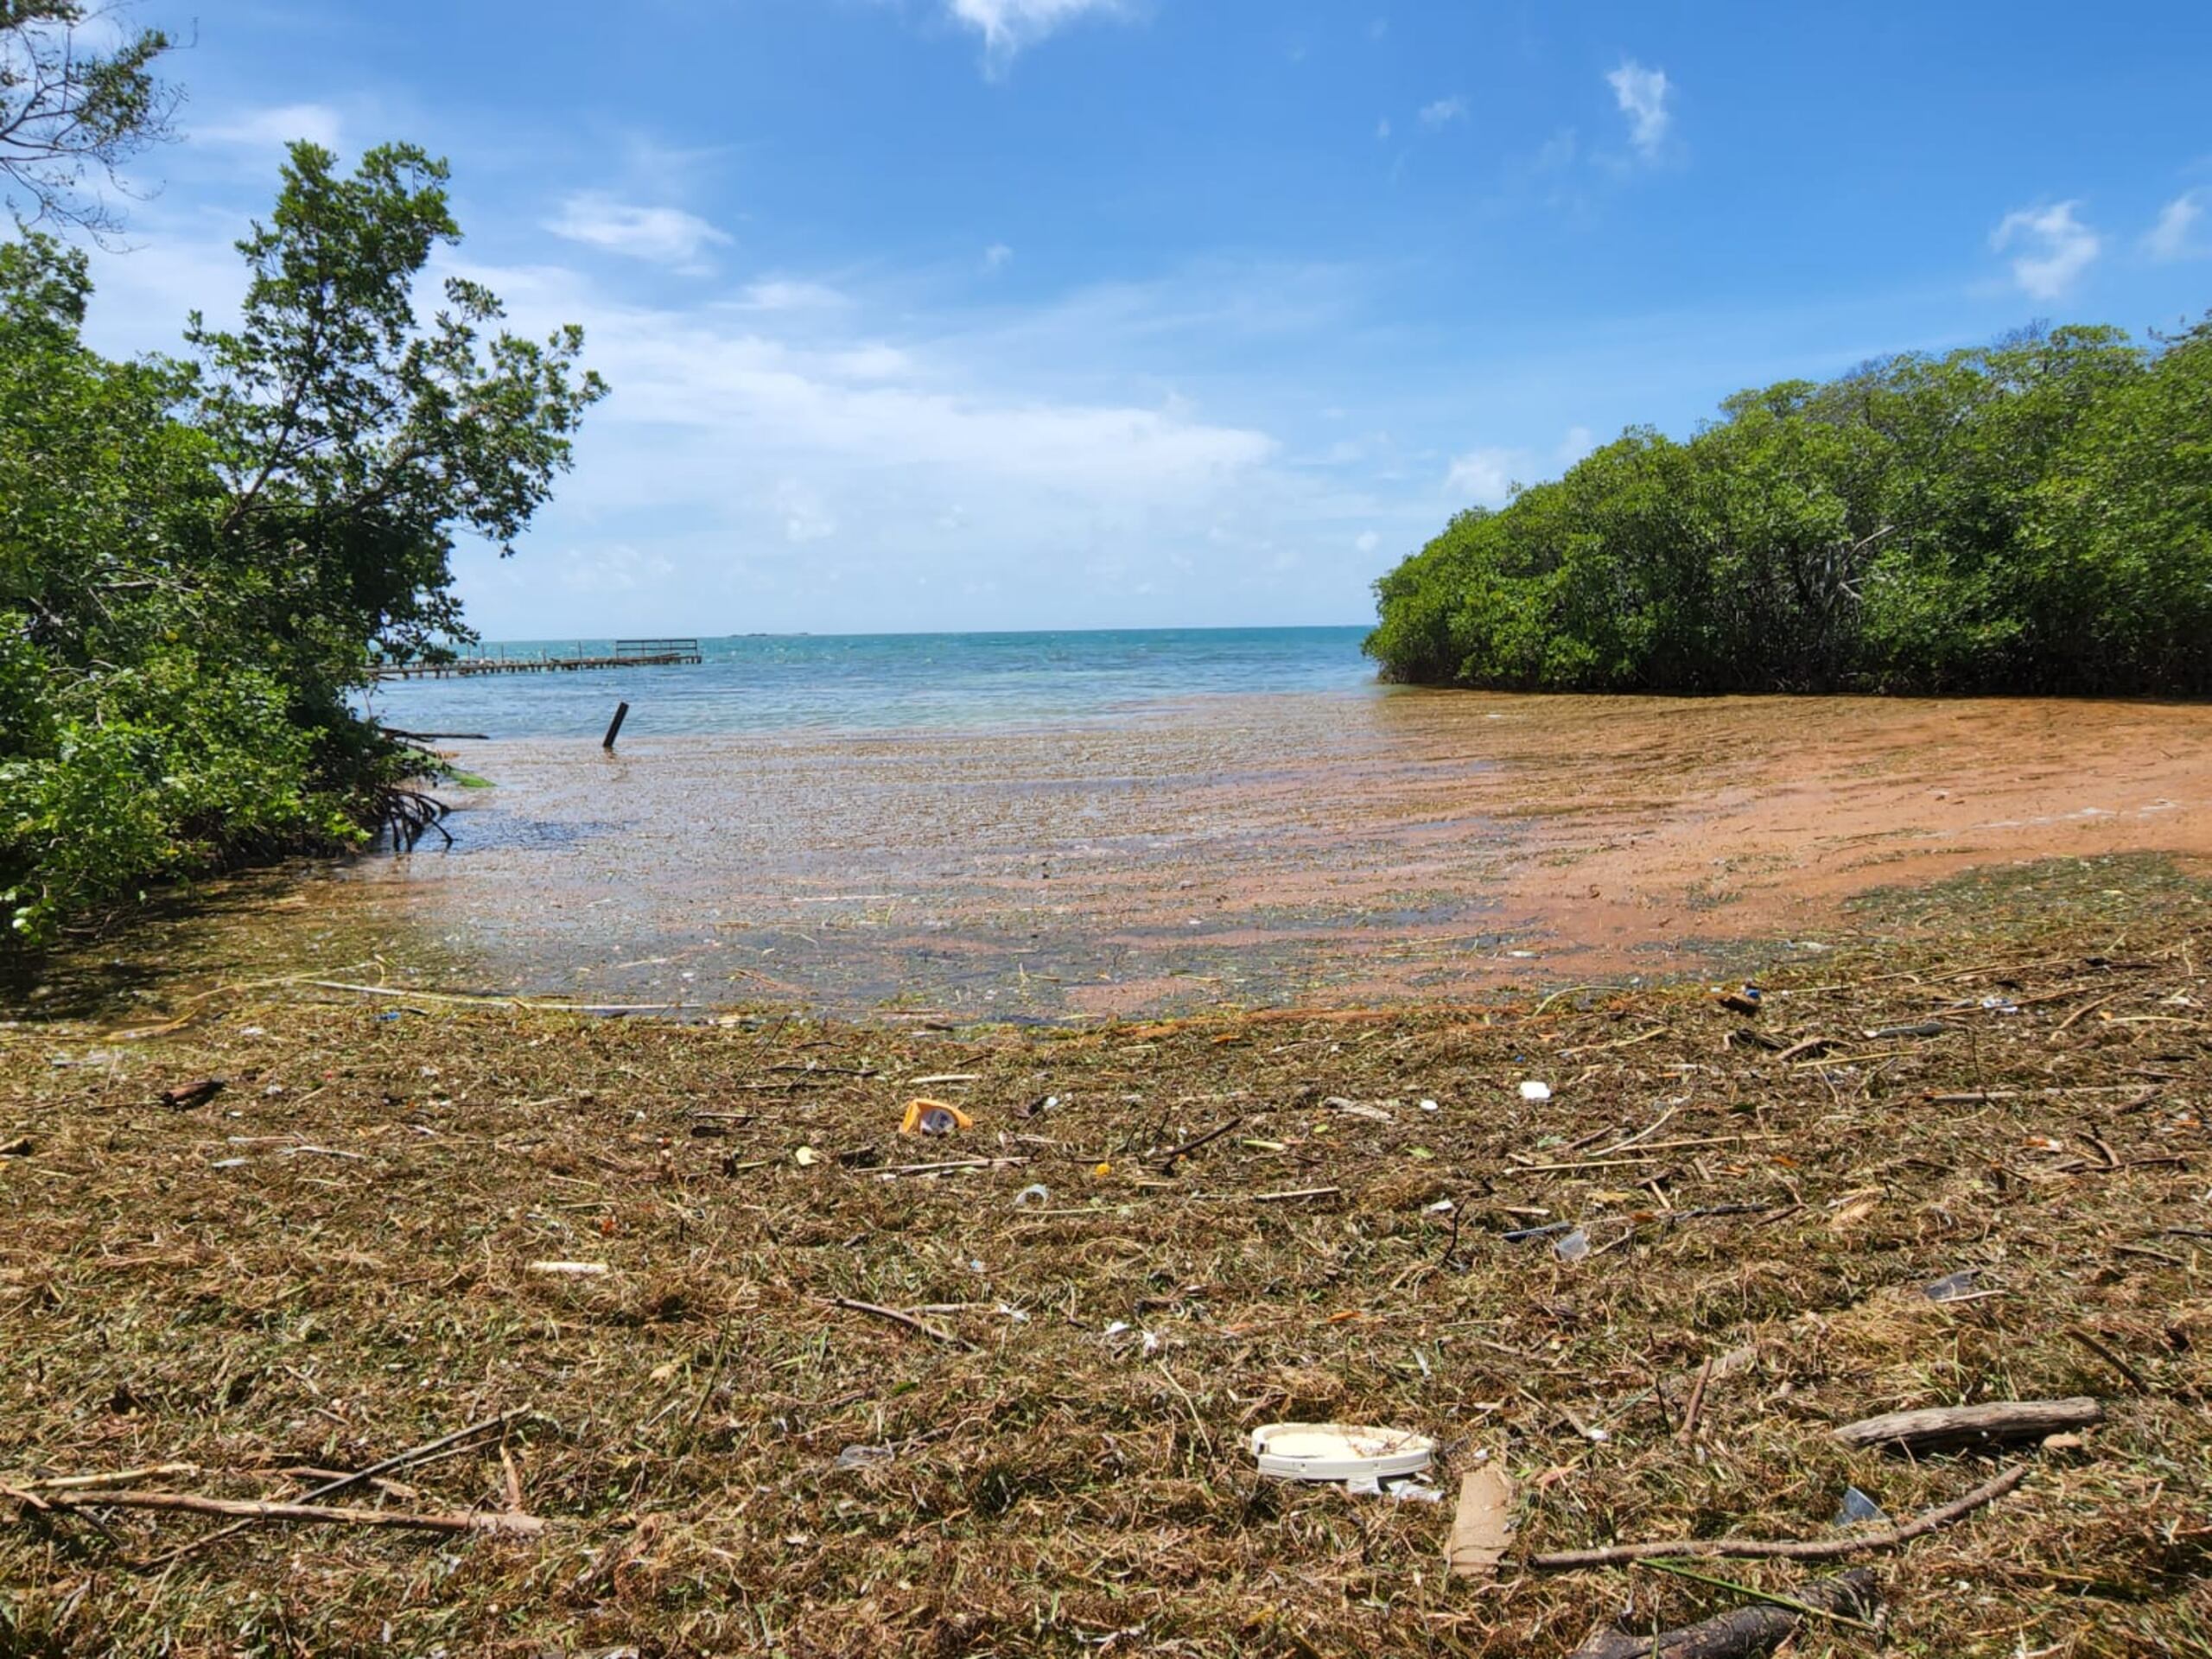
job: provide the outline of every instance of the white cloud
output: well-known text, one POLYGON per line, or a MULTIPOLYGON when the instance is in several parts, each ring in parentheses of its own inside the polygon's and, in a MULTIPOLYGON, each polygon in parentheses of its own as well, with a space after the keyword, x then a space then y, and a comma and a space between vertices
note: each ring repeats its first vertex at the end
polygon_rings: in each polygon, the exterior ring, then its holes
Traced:
POLYGON ((947 0, 949 12, 956 20, 978 31, 983 38, 987 66, 995 73, 1002 69, 1019 52, 1071 22, 1088 16, 1112 17, 1126 15, 1125 0, 947 0))
POLYGON ((231 148, 275 150, 297 140, 306 140, 328 149, 337 150, 341 143, 343 122, 337 110, 319 103, 296 103, 232 113, 228 118, 188 130, 189 139, 231 148))
POLYGON ((2185 193, 2165 204, 2154 227, 2143 238, 2144 251, 2155 260, 2168 261, 2199 257, 2212 250, 2196 241, 2194 233, 2212 200, 2212 187, 2199 187, 2185 193))
POLYGON ((1378 120, 1376 133, 1376 137, 1378 141, 1386 141, 1391 137, 1392 125, 1389 118, 1385 116, 1378 120))
POLYGON ((1627 60, 1605 77, 1615 93, 1618 108, 1629 119, 1631 142, 1638 152, 1648 160, 1656 158, 1663 145, 1673 117, 1667 105, 1674 88, 1662 70, 1646 68, 1634 60, 1627 60))
POLYGON ((1520 481, 1519 474, 1528 458, 1527 451, 1499 447, 1482 447, 1452 460, 1445 487, 1466 499, 1485 506, 1501 506, 1510 500, 1520 481))
POLYGON ((1465 97, 1456 95, 1439 99, 1423 107, 1418 114, 1422 124, 1433 130, 1439 130, 1455 121, 1465 119, 1469 112, 1469 105, 1465 97))
POLYGON ((1014 249, 1003 243, 994 243, 985 249, 982 260, 982 270, 988 274, 998 272, 1013 259, 1014 249))
POLYGON ((728 244, 732 238, 700 217, 673 207, 645 207, 621 201, 603 192, 588 191, 574 194, 563 200, 559 213, 542 227, 560 237, 625 256, 671 267, 686 274, 698 274, 705 269, 701 258, 708 246, 728 244))
POLYGON ((2018 247, 2011 264, 2015 281, 2024 292, 2038 300, 2057 300, 2068 293, 2102 251, 2102 238, 2075 218, 2078 200, 2046 207, 2016 211, 2007 215, 1991 235, 1991 247, 1999 252, 2018 247))
POLYGON ((778 481, 769 500, 773 512, 783 519, 784 537, 790 544, 801 545, 834 537, 839 526, 816 490, 795 479, 786 478, 778 481))
POLYGON ((1361 533, 1354 541, 1355 550, 1363 556, 1373 554, 1380 546, 1381 539, 1377 533, 1371 530, 1361 533))
POLYGON ((733 304, 736 309, 777 312, 828 309, 843 307, 849 302, 846 296, 833 287, 810 281, 783 279, 763 279, 747 284, 733 304))
POLYGON ((1452 460, 1444 486, 1462 499, 1494 509, 1507 505, 1519 488, 1544 476, 1564 471, 1591 451, 1594 442, 1588 428, 1578 425, 1569 429, 1557 445, 1547 454, 1523 448, 1503 446, 1481 446, 1452 460))

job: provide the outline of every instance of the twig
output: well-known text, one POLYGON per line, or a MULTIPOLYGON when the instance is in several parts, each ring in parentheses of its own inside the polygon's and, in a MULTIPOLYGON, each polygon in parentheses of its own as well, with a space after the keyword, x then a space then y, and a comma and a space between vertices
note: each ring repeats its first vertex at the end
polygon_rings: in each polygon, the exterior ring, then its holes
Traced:
POLYGON ((1803 1612, 1842 1613, 1849 1620, 1878 1614, 1881 1593, 1872 1573, 1862 1567, 1803 1587, 1802 1602, 1771 1605, 1781 1600, 1755 1591, 1745 1591, 1767 1604, 1740 1607, 1688 1626, 1646 1635, 1629 1634, 1610 1625, 1599 1625, 1568 1659, 1744 1659, 1771 1650, 1794 1632, 1803 1612))
POLYGON ((1204 1201, 1244 1201, 1255 1203, 1291 1202, 1339 1196, 1342 1191, 1340 1186, 1329 1185, 1318 1187, 1253 1193, 1192 1194, 1193 1198, 1204 1201))
POLYGON ((938 1342, 972 1351, 978 1351, 979 1345, 969 1339, 897 1310, 855 1299, 838 1297, 831 1299, 832 1305, 845 1309, 861 1313, 903 1325, 938 1342))
POLYGON ((1622 1150, 1648 1139, 1677 1115, 1680 1107, 1670 1106, 1648 1127, 1634 1135, 1599 1149, 1597 1155, 1602 1157, 1622 1150))
POLYGON ((1243 1121, 1242 1117, 1233 1117, 1219 1126, 1158 1156, 1155 1160, 1165 1173, 1172 1173, 1176 1161, 1238 1128, 1243 1121))
POLYGON ((2082 1326, 2076 1325, 2065 1328, 2065 1335, 2106 1362, 2121 1375, 2139 1394, 2150 1395, 2156 1392, 2141 1373, 2096 1335, 2082 1326))
POLYGON ((149 1477, 195 1476, 202 1472, 201 1466, 192 1463, 175 1462, 108 1473, 47 1478, 11 1483, 11 1490, 22 1494, 75 1491, 126 1485, 130 1482, 149 1477))
POLYGON ((1861 1630, 1873 1630, 1878 1628, 1872 1623, 1840 1611, 1713 1575, 1699 1573, 1678 1562, 1654 1557, 1634 1564, 1735 1592, 1751 1599, 1861 1630))
POLYGON ((1683 1418, 1677 1437, 1685 1446, 1693 1443, 1700 1414, 1708 1383, 1715 1364, 1715 1357, 1708 1354, 1700 1370, 1685 1408, 1683 1418))
MULTIPOLYGON (((402 1452, 360 1471, 331 1481, 304 1494, 302 1503, 326 1497, 374 1478, 429 1459, 477 1435, 504 1428, 531 1415, 531 1407, 525 1405, 500 1414, 402 1452)), ((158 1567, 214 1542, 245 1529, 251 1523, 250 1520, 219 1529, 174 1548, 147 1564, 148 1567, 158 1567)))
POLYGON ((2066 1031, 2087 1014, 2123 999, 2129 992, 2121 991, 2092 1002, 2085 1004, 2075 1010, 2054 1029, 2051 1034, 2055 1036, 2066 1031))
POLYGON ((517 1536, 534 1535, 543 1531, 547 1523, 537 1516, 500 1512, 429 1514, 293 1503, 273 1503, 214 1498, 192 1494, 127 1490, 73 1494, 47 1493, 42 1500, 47 1506, 66 1510, 126 1508, 239 1517, 246 1522, 268 1521, 404 1529, 454 1534, 478 1532, 517 1536))
POLYGON ((1530 1557, 1528 1565, 1542 1570, 1564 1570, 1672 1556, 1809 1560, 1834 1559, 1865 1551, 1894 1547, 1948 1525, 2014 1490, 2026 1476, 2028 1466, 2018 1464, 1951 1503, 1926 1512, 1910 1522, 1880 1532, 1840 1539, 1799 1541, 1730 1539, 1693 1539, 1621 1544, 1588 1550, 1560 1552, 1530 1557))

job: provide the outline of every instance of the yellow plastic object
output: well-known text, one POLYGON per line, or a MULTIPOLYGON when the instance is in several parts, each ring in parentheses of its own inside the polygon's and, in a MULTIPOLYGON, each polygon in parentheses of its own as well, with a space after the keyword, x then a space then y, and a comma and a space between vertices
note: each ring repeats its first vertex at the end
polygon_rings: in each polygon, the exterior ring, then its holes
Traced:
POLYGON ((927 1133, 940 1134, 970 1128, 973 1123, 973 1118, 955 1104, 926 1097, 918 1097, 908 1102, 904 1109, 899 1133, 906 1135, 927 1133))

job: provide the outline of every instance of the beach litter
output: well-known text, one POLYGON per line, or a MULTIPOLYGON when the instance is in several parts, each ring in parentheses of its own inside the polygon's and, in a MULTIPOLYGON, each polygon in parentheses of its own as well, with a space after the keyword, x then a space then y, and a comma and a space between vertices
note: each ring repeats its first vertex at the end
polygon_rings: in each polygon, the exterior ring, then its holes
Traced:
POLYGON ((1486 1461, 1462 1477, 1457 1505, 1446 1543, 1447 1571, 1454 1576, 1494 1579, 1515 1532, 1512 1515, 1513 1484, 1502 1467, 1486 1461))
POLYGON ((1401 1428, 1344 1424, 1286 1422, 1266 1425, 1251 1432, 1250 1448, 1261 1473, 1275 1479, 1340 1485, 1354 1495, 1384 1496, 1421 1502, 1438 1502, 1441 1495, 1416 1478, 1430 1468, 1437 1446, 1430 1437, 1401 1428))
POLYGON ((1746 982, 1732 990, 1716 986, 1713 995, 1720 1006, 1733 1012, 1748 1015, 1758 1014, 1764 1005, 1764 992, 1758 986, 1746 982))
POLYGON ((1524 1080, 1519 1085, 1519 1096, 1524 1102, 1539 1103, 1548 1101, 1552 1096, 1552 1090, 1548 1084, 1535 1080, 1524 1080))
POLYGON ((1968 1268, 1948 1274, 1925 1286, 1921 1293, 1928 1301, 1938 1303, 1960 1300, 1974 1294, 1974 1282, 1980 1270, 1968 1268))
POLYGON ((1886 1522, 1890 1518, 1877 1503, 1854 1485, 1847 1484, 1834 1522, 1836 1526, 1853 1526, 1875 1522, 1886 1522))
POLYGON ((1019 1209, 1050 1204, 1052 1194, 1049 1187, 1042 1184, 1034 1184, 1022 1189, 1014 1194, 1012 1202, 1013 1207, 1019 1209))
POLYGON ((974 1120, 968 1113, 952 1103, 925 1097, 918 1097, 906 1103, 903 1111, 899 1132, 905 1135, 920 1134, 935 1136, 940 1136, 972 1128, 974 1120))
POLYGON ((1577 1227, 1554 1242, 1553 1249, 1555 1258, 1563 1262, 1571 1262, 1582 1259, 1589 1254, 1590 1247, 1586 1233, 1580 1227, 1577 1227))

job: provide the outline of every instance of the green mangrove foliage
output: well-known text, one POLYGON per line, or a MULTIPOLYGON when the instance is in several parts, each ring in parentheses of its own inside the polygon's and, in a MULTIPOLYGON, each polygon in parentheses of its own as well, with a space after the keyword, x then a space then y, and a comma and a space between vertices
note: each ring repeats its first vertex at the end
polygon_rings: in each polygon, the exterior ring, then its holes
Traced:
POLYGON ((188 357, 112 362, 81 340, 89 279, 82 254, 29 231, 0 245, 0 912, 16 944, 47 942, 66 922, 128 898, 147 884, 287 849, 358 843, 410 759, 348 708, 375 660, 408 658, 465 632, 451 589, 448 555, 461 532, 511 542, 567 467, 579 417, 605 388, 579 365, 581 333, 565 328, 541 343, 499 330, 499 302, 475 283, 448 280, 435 315, 418 319, 412 296, 435 246, 455 240, 442 163, 404 144, 372 149, 347 177, 326 149, 293 145, 273 215, 239 244, 249 274, 235 328, 190 319, 188 357))
POLYGON ((1376 584, 1381 620, 1366 647, 1393 680, 1504 689, 1673 692, 1862 690, 2202 694, 2212 690, 2212 318, 2177 338, 2142 345, 2110 327, 2037 330, 1985 348, 1878 360, 1823 385, 1794 380, 1729 398, 1720 418, 1684 442, 1636 429, 1497 512, 1471 509, 1376 584))

